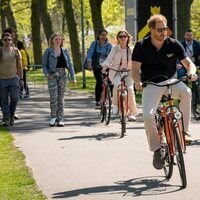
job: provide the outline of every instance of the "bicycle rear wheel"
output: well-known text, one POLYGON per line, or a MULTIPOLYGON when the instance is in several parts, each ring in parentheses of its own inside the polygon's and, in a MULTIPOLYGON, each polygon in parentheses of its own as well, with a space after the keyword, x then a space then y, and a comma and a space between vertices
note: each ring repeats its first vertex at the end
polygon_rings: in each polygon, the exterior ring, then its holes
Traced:
POLYGON ((107 89, 106 96, 105 105, 104 112, 104 116, 105 124, 108 125, 110 121, 111 115, 111 103, 112 105, 111 96, 111 92, 109 86, 107 89))
POLYGON ((120 95, 120 99, 121 113, 121 137, 124 137, 124 133, 126 132, 126 128, 125 115, 125 108, 124 103, 125 103, 124 99, 125 99, 122 93, 120 95))
POLYGON ((176 159, 179 170, 181 181, 182 182, 182 186, 184 189, 187 185, 187 181, 185 167, 184 159, 183 155, 183 151, 181 145, 180 138, 180 134, 181 134, 178 128, 178 123, 175 119, 175 121, 173 121, 173 127, 175 143, 175 151, 176 159))

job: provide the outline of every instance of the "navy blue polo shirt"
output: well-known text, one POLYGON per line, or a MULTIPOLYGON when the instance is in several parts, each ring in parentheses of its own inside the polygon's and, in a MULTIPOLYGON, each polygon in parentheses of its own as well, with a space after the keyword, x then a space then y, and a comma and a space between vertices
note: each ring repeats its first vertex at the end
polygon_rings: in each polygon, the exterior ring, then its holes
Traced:
POLYGON ((142 63, 141 68, 141 80, 144 81, 150 80, 155 82, 157 83, 166 80, 166 78, 162 77, 157 78, 159 75, 166 76, 170 78, 174 76, 176 72, 176 67, 177 59, 182 60, 187 56, 185 52, 184 48, 178 40, 168 37, 164 42, 163 46, 159 50, 152 44, 150 35, 142 40, 137 42, 134 48, 132 55, 132 60, 135 61, 142 63))

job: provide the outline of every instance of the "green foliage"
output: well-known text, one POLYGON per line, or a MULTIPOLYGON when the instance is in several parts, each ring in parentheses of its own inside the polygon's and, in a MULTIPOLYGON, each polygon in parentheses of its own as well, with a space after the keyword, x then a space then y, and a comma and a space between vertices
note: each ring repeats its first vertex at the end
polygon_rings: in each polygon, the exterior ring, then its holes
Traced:
POLYGON ((200 17, 200 11, 199 7, 200 3, 200 0, 194 0, 191 7, 191 29, 193 30, 195 37, 195 39, 200 40, 200 20, 199 15, 200 17))
POLYGON ((13 141, 13 137, 9 134, 7 129, 3 127, 0 126, 0 161, 1 165, 0 170, 0 199, 11 199, 20 200, 24 199, 29 200, 39 200, 46 199, 38 189, 31 175, 31 174, 30 170, 26 167, 25 162, 25 158, 23 154, 15 147, 14 146, 13 141))
POLYGON ((122 25, 123 25, 124 28, 124 24, 125 15, 124 8, 124 1, 118 0, 110 1, 112 0, 104 0, 102 6, 102 13, 103 17, 104 27, 112 26, 116 26, 118 27, 122 25))

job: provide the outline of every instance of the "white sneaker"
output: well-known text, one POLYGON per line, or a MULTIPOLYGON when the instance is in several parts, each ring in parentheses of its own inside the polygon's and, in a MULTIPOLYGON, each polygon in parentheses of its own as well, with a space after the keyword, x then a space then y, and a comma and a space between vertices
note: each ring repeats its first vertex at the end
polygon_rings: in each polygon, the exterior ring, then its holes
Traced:
POLYGON ((57 127, 64 127, 64 125, 65 125, 63 121, 58 121, 57 123, 57 127))
POLYGON ((55 116, 53 119, 52 117, 49 121, 49 126, 53 127, 53 125, 54 127, 57 119, 55 116))
POLYGON ((118 106, 114 106, 112 110, 112 114, 115 115, 119 114, 118 113, 118 106))
POLYGON ((136 117, 133 115, 129 115, 128 117, 128 121, 136 121, 136 117))

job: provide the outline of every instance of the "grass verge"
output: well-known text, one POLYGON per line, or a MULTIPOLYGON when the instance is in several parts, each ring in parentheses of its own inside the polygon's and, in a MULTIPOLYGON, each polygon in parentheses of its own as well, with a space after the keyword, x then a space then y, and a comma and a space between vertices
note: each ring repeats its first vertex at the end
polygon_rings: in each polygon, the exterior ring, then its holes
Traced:
POLYGON ((12 136, 9 133, 7 129, 1 126, 0 127, 0 199, 4 200, 43 200, 47 198, 39 191, 33 178, 30 169, 26 166, 25 161, 25 157, 22 152, 17 149, 13 144, 14 140, 12 136))
MULTIPOLYGON (((70 89, 72 89, 81 92, 86 92, 94 95, 95 88, 95 84, 96 82, 92 71, 85 70, 85 76, 86 88, 83 88, 83 77, 82 72, 80 72, 76 74, 77 84, 75 85, 69 82, 68 87, 70 89)), ((34 82, 34 83, 39 85, 40 84, 47 84, 46 78, 44 76, 41 69, 38 69, 34 71, 29 71, 27 75, 28 77, 28 81, 34 82)), ((141 91, 137 91, 136 94, 136 99, 137 103, 141 103, 141 99, 142 93, 141 91)))

